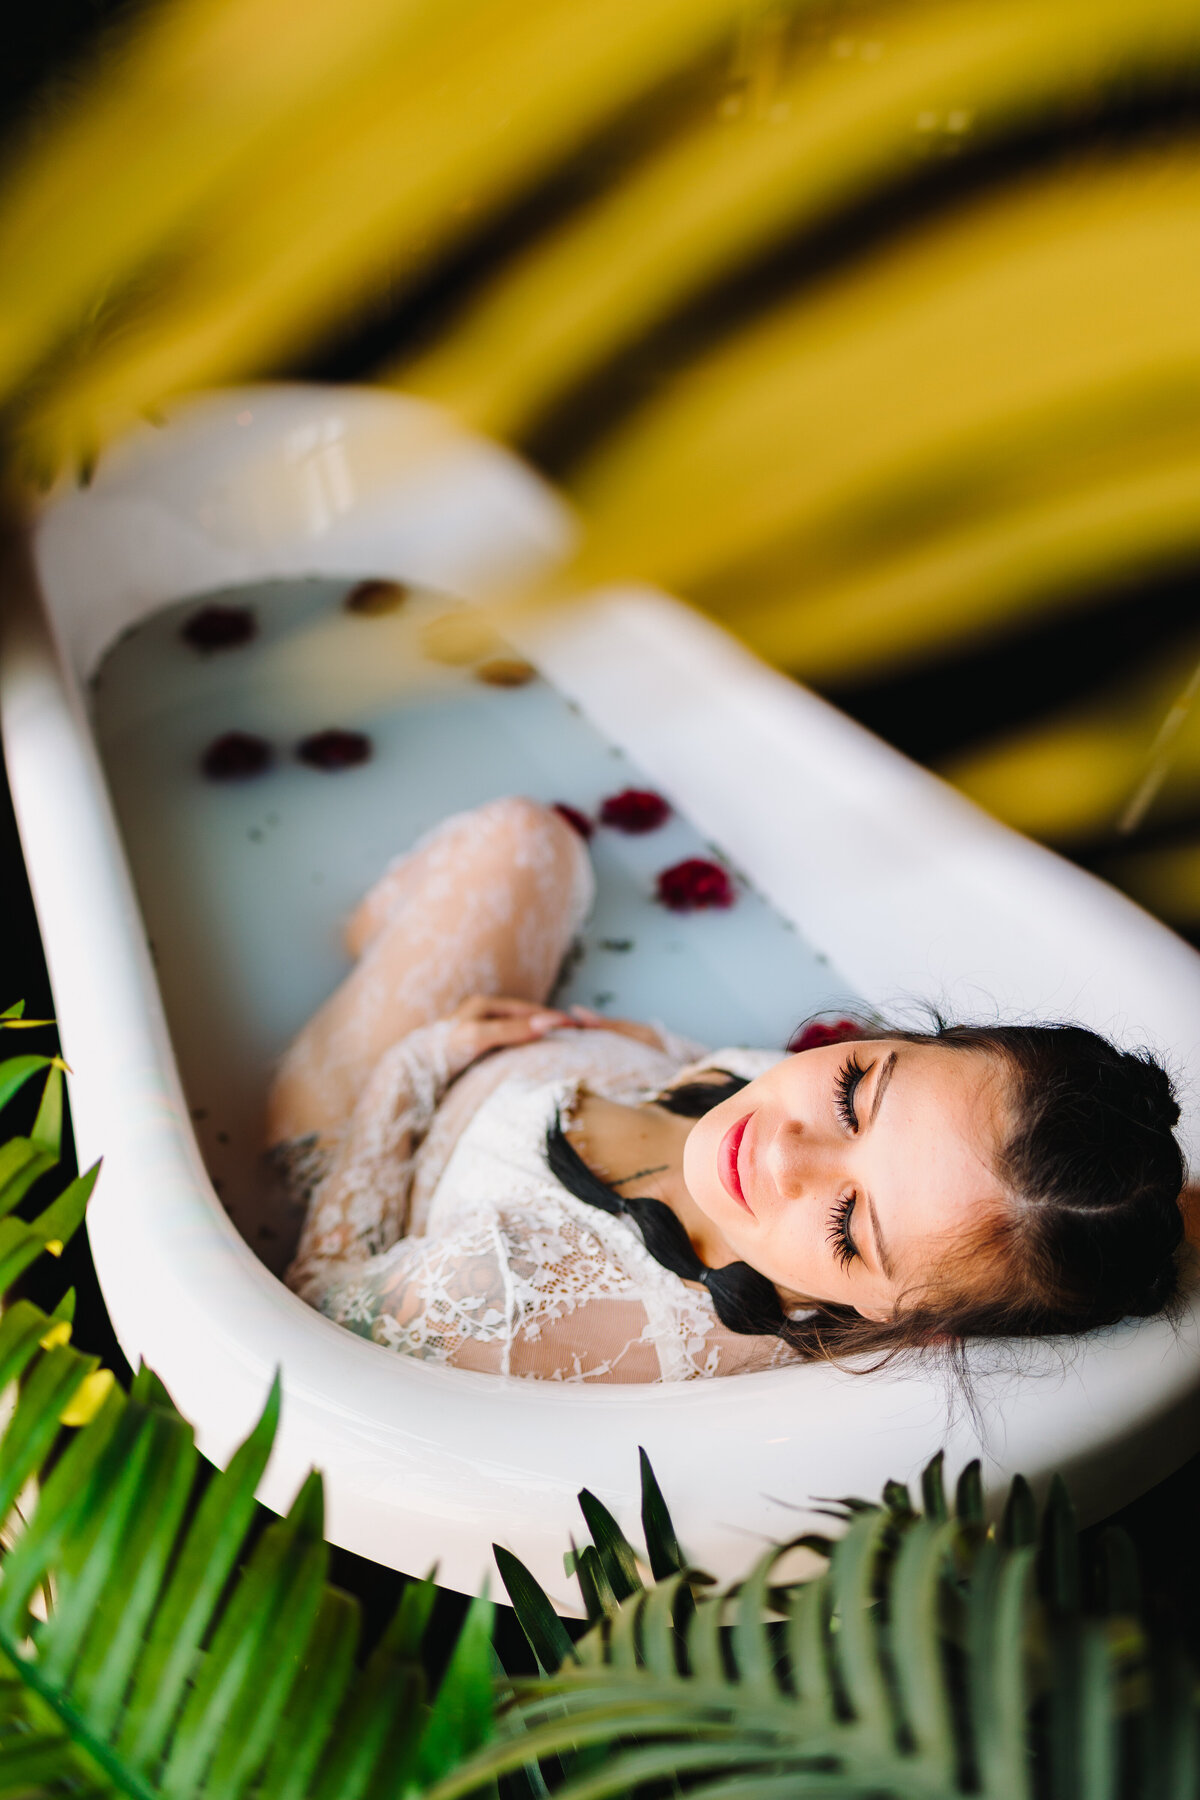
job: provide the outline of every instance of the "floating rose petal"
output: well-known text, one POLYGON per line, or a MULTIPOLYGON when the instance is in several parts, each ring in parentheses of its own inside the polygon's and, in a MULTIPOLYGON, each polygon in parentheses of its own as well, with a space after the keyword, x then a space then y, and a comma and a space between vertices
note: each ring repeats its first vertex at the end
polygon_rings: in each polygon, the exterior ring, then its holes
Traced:
POLYGON ((195 649, 206 652, 237 647, 249 642, 257 635, 258 627, 254 614, 250 608, 210 605, 191 615, 181 629, 181 636, 195 649))
POLYGON ((524 659, 513 657, 498 657, 483 663, 474 670, 474 678, 484 684, 504 688, 513 688, 525 685, 534 679, 537 672, 534 666, 524 659))
POLYGON ((605 800, 600 808, 600 818, 602 823, 628 834, 641 834, 659 828, 670 815, 670 806, 660 795, 652 791, 630 788, 605 800))
POLYGON ((311 767, 330 772, 337 772, 360 764, 372 757, 371 739, 362 733, 338 728, 332 728, 306 737, 296 747, 296 756, 311 767))
POLYGON ((591 840, 595 829, 594 822, 583 812, 567 803, 554 802, 551 807, 586 841, 591 840))
POLYGON ((200 767, 207 778, 214 781, 242 780, 262 774, 273 763, 272 747, 264 738, 234 730, 216 739, 204 751, 200 767))
POLYGON ((663 870, 657 878, 656 899, 672 911, 681 912, 710 908, 728 908, 734 903, 735 891, 728 873, 718 864, 700 858, 690 858, 663 870))
POLYGON ((853 1020, 842 1019, 832 1022, 813 1021, 800 1026, 787 1042, 787 1052, 793 1053, 859 1039, 863 1034, 863 1027, 853 1020))
POLYGON ((347 593, 343 604, 346 611, 365 616, 378 616, 398 610, 409 598, 409 589, 401 583, 383 579, 369 579, 360 582, 347 593))

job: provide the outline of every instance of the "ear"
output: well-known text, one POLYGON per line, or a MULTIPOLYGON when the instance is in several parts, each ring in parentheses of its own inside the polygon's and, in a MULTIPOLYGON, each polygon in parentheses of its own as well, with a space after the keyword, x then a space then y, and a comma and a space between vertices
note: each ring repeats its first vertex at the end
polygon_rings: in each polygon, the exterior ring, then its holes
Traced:
POLYGON ((874 1307, 860 1305, 855 1308, 859 1315, 870 1322, 884 1324, 892 1322, 894 1316, 892 1310, 883 1303, 878 1306, 874 1307))

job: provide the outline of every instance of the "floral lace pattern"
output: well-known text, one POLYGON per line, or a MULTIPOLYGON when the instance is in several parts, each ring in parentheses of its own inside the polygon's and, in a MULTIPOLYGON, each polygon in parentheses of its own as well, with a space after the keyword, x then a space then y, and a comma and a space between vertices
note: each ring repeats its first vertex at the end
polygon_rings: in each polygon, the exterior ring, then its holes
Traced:
MULTIPOLYGON (((647 1098, 679 1073, 679 1059, 611 1033, 562 1034, 475 1065, 447 1098, 456 1103, 441 1133, 436 1131, 438 1099, 452 1076, 444 1057, 444 1030, 436 1024, 413 1033, 385 1055, 356 1110, 351 1129, 316 1192, 289 1284, 328 1316, 381 1345, 434 1362, 505 1375, 568 1381, 650 1382, 687 1380, 777 1367, 796 1358, 779 1340, 730 1334, 720 1323, 705 1289, 675 1276, 650 1256, 633 1226, 576 1200, 551 1177, 544 1160, 544 1136, 556 1110, 568 1113, 580 1083, 619 1101, 647 1098), (405 1236, 406 1204, 420 1162, 425 1162, 423 1216, 405 1236)), ((703 1060, 751 1076, 777 1059, 776 1053, 724 1050, 703 1060)))
POLYGON ((580 1086, 628 1105, 652 1097, 691 1063, 755 1075, 778 1058, 775 1052, 721 1051, 707 1065, 694 1063, 702 1048, 657 1027, 661 1049, 612 1031, 563 1031, 467 1064, 447 1015, 473 992, 544 1001, 595 890, 585 842, 549 806, 510 796, 450 818, 390 865, 350 919, 345 937, 356 966, 283 1058, 272 1094, 273 1159, 308 1212, 288 1284, 331 1318, 373 1341, 424 1360, 511 1376, 565 1381, 672 1382, 780 1365, 795 1358, 778 1339, 733 1335, 721 1325, 701 1284, 681 1280, 649 1256, 634 1226, 577 1200, 551 1176, 545 1160, 545 1136, 557 1108, 568 1112, 580 1086))

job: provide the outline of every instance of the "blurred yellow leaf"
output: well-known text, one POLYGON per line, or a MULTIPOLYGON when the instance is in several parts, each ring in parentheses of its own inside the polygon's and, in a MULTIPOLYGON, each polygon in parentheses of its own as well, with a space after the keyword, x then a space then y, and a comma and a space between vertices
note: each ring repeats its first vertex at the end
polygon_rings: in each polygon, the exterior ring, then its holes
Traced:
POLYGON ((1152 8, 1133 8, 1124 0, 995 0, 935 0, 935 4, 867 7, 845 15, 842 29, 820 16, 800 40, 763 108, 733 89, 723 106, 707 103, 701 117, 638 167, 624 171, 601 197, 500 272, 422 357, 400 359, 383 378, 449 405, 476 426, 511 438, 615 353, 701 289, 787 233, 793 236, 878 188, 888 188, 934 155, 987 145, 1042 115, 1058 117, 1114 83, 1124 88, 1156 68, 1178 70, 1200 54, 1200 10, 1192 0, 1161 0, 1152 8))
POLYGON ((939 486, 961 461, 1017 465, 1025 448, 1072 410, 1086 421, 1101 400, 1136 417, 1140 390, 1195 392, 1200 359, 1200 150, 1185 148, 1133 158, 1103 158, 1033 179, 962 209, 786 306, 687 372, 607 439, 571 484, 592 531, 579 559, 581 581, 637 574, 695 594, 718 582, 737 583, 741 566, 784 544, 800 590, 810 557, 820 567, 831 543, 852 546, 860 519, 943 505, 939 486))
POLYGON ((190 226, 200 206, 233 181, 239 168, 265 156, 277 137, 302 140, 314 122, 351 103, 355 84, 385 51, 393 58, 468 9, 472 0, 360 0, 338 7, 284 0, 175 0, 156 7, 96 69, 82 96, 27 145, 18 137, 0 186, 0 391, 9 391, 68 329, 88 320, 147 258, 159 258, 190 226))
POLYGON ((1200 783, 1200 706, 1187 706, 1168 746, 1163 744, 1163 726, 1193 684, 1200 653, 1200 636, 1186 639, 1125 682, 1049 720, 1042 720, 985 745, 973 747, 943 765, 940 771, 958 787, 1007 822, 1035 836, 1066 844, 1114 833, 1148 773, 1156 772, 1160 778, 1150 817, 1162 820, 1189 808, 1200 783), (1159 749, 1169 752, 1158 768, 1159 749))
POLYGON ((1200 841, 1194 840, 1137 852, 1113 859, 1105 866, 1105 873, 1147 908, 1182 928, 1195 930, 1200 924, 1200 841))
POLYGON ((79 1387, 60 1415, 62 1425, 79 1427, 88 1424, 96 1415, 114 1385, 115 1378, 111 1370, 101 1368, 84 1377, 79 1387))
MULTIPOLYGON (((275 361, 385 278, 400 288, 442 248, 576 147, 598 125, 700 53, 729 23, 735 0, 472 0, 452 8, 420 43, 370 62, 246 163, 211 212, 191 220, 171 259, 99 336, 52 369, 21 416, 18 430, 32 459, 55 466, 87 445, 103 445, 148 407, 181 390, 275 361)), ((0 286, 15 275, 0 252, 0 286)))

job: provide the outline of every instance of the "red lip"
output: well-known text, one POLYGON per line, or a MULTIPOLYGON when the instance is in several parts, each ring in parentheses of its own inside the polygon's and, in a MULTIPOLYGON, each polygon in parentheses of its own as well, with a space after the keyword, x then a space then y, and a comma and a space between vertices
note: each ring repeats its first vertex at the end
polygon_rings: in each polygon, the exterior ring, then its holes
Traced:
POLYGON ((718 1171, 721 1182, 728 1192, 747 1212, 751 1212, 742 1187, 738 1165, 738 1156, 743 1136, 752 1114, 748 1114, 734 1124, 723 1137, 718 1152, 718 1171))

